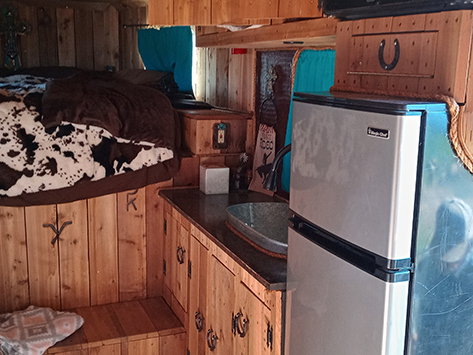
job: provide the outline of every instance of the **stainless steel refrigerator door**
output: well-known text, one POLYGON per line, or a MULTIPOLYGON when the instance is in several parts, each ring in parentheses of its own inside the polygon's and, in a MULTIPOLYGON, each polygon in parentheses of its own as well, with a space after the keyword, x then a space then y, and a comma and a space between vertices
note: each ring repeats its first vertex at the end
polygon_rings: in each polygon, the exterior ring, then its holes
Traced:
POLYGON ((367 250, 391 260, 409 258, 413 223, 421 114, 417 112, 401 115, 361 111, 294 101, 290 201, 290 208, 299 215, 335 235, 367 250))
POLYGON ((406 322, 409 282, 386 283, 338 258, 289 228, 289 239, 290 247, 288 257, 286 332, 286 355, 341 355, 352 354, 375 355, 403 355, 406 322))

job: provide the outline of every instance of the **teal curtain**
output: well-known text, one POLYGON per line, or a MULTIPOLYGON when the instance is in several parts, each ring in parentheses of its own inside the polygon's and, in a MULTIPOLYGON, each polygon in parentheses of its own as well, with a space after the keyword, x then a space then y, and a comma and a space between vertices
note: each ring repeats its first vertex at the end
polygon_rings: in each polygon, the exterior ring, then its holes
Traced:
MULTIPOLYGON (((328 91, 334 82, 335 50, 307 50, 302 51, 298 60, 295 75, 293 92, 305 92, 328 91)), ((282 179, 281 184, 284 191, 289 192, 290 176, 290 153, 284 157, 283 162, 282 179)), ((292 129, 292 116, 293 104, 291 100, 286 133, 285 145, 291 143, 292 129)))
POLYGON ((192 92, 192 53, 193 45, 192 32, 189 26, 176 26, 157 29, 151 28, 138 30, 138 45, 140 54, 146 69, 151 70, 170 72, 174 73, 174 79, 178 85, 181 92, 192 92))

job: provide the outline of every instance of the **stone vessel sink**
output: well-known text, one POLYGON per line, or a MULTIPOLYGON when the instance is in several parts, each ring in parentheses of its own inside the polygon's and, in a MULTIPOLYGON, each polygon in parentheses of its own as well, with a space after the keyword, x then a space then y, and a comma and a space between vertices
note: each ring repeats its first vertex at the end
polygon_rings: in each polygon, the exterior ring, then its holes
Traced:
POLYGON ((243 203, 227 207, 227 219, 229 224, 251 241, 260 247, 266 250, 274 253, 287 255, 288 227, 288 204, 283 202, 255 202, 251 203, 243 203))

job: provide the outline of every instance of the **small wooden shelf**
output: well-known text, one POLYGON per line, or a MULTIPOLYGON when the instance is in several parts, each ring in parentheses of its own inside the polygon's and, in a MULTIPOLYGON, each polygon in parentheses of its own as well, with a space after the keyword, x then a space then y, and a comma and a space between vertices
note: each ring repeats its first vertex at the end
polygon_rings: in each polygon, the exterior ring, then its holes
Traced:
POLYGON ((319 18, 313 19, 279 24, 232 32, 225 32, 196 35, 196 47, 239 48, 271 48, 312 46, 316 47, 335 46, 336 38, 337 24, 338 20, 331 18, 319 18))

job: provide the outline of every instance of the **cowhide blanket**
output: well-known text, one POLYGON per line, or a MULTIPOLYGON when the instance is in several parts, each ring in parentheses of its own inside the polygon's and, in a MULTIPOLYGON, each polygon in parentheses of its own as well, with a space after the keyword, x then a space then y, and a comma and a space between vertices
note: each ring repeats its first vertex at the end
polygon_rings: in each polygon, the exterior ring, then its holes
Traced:
POLYGON ((83 74, 71 79, 49 80, 45 78, 17 75, 0 79, 0 198, 67 187, 83 181, 95 181, 113 175, 141 169, 173 158, 175 131, 173 110, 165 95, 151 88, 140 87, 121 81, 116 81, 108 77, 97 77, 91 74, 83 74))

